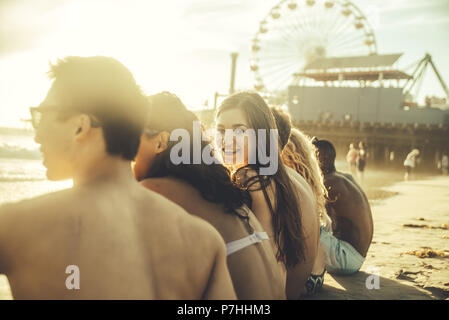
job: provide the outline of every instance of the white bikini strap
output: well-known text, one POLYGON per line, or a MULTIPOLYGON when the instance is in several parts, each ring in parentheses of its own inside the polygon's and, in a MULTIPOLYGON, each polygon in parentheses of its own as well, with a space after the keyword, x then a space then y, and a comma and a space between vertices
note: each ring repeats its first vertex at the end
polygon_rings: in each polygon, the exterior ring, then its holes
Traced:
POLYGON ((232 241, 226 244, 227 250, 227 254, 228 256, 232 254, 253 244, 258 243, 264 240, 269 240, 268 234, 265 232, 256 232, 244 238, 238 240, 232 241))

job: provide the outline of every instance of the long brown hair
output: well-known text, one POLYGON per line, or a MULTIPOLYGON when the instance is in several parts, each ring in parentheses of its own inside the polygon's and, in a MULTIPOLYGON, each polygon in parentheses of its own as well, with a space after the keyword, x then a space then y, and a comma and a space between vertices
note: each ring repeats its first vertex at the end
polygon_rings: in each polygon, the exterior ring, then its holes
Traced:
MULTIPOLYGON (((300 205, 294 187, 286 170, 283 166, 280 155, 281 150, 278 150, 278 168, 275 174, 266 176, 259 175, 259 169, 263 167, 256 155, 256 164, 249 164, 236 171, 233 175, 233 182, 242 187, 252 191, 255 190, 254 186, 263 191, 267 203, 271 212, 275 241, 278 249, 277 258, 282 261, 286 267, 292 267, 305 260, 304 247, 304 233, 302 227, 300 205), (244 181, 239 182, 240 172, 245 171, 256 172, 255 176, 252 176, 244 181), (267 192, 273 185, 274 189, 274 207, 272 204, 267 192)), ((224 100, 218 109, 217 116, 222 112, 233 108, 237 108, 242 110, 246 116, 249 126, 253 129, 265 129, 266 146, 266 150, 270 150, 269 146, 270 142, 270 129, 276 129, 275 120, 268 106, 262 97, 258 94, 254 92, 241 92, 230 96, 224 100)), ((258 136, 258 140, 262 137, 258 136)))

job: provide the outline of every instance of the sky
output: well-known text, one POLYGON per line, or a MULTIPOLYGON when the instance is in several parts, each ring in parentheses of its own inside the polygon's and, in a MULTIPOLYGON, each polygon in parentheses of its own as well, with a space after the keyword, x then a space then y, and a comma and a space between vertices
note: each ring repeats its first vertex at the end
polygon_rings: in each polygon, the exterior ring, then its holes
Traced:
MULTIPOLYGON (((150 94, 165 90, 175 92, 190 109, 202 108, 207 100, 211 108, 215 91, 226 94, 229 88, 231 52, 238 52, 236 75, 236 89, 251 89, 254 83, 250 68, 250 47, 260 22, 279 1, 267 0, 170 0, 165 1, 139 0, 0 0, 0 126, 15 127, 23 126, 20 119, 28 118, 28 107, 40 104, 51 84, 46 75, 49 64, 66 55, 104 55, 116 58, 125 64, 133 73, 137 81, 146 93, 150 94)), ((430 53, 443 78, 449 85, 449 0, 353 0, 354 4, 364 12, 373 28, 377 42, 378 54, 404 53, 398 63, 398 68, 404 68, 421 59, 426 52, 430 53)), ((434 75, 428 70, 422 86, 418 103, 426 94, 443 96, 443 92, 434 75)))

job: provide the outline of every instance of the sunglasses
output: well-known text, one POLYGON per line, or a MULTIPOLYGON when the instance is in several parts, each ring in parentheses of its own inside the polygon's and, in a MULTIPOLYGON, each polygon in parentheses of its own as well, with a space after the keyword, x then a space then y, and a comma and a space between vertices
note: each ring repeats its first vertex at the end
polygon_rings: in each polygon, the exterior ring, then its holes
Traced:
MULTIPOLYGON (((60 109, 62 108, 51 106, 46 106, 44 107, 31 107, 29 108, 31 116, 31 120, 30 121, 34 129, 36 130, 39 126, 42 119, 42 116, 44 112, 52 112, 50 111, 64 112, 68 113, 67 111, 63 110, 60 109)), ((92 115, 88 115, 91 121, 91 127, 95 128, 100 127, 100 122, 93 117, 92 115)), ((75 113, 72 111, 71 109, 71 113, 75 113)))

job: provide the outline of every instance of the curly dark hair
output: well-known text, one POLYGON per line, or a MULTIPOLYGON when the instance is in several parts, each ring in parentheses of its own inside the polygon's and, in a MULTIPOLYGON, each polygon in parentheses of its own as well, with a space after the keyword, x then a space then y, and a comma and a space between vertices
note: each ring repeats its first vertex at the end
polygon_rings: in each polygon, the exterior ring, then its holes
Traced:
POLYGON ((336 171, 335 164, 336 152, 335 148, 331 142, 327 140, 321 140, 315 137, 314 137, 312 141, 313 144, 316 148, 316 152, 320 167, 321 170, 324 175, 335 172, 336 171))
MULTIPOLYGON (((146 128, 152 131, 152 135, 165 131, 170 133, 176 129, 184 129, 188 131, 190 136, 190 164, 173 164, 170 158, 171 149, 180 141, 168 141, 168 148, 158 155, 148 172, 145 178, 171 176, 184 180, 197 189, 205 200, 222 205, 227 213, 235 214, 248 222, 248 228, 252 231, 248 215, 243 215, 242 210, 236 210, 245 205, 251 207, 251 198, 248 192, 237 187, 231 182, 230 174, 229 170, 220 163, 206 164, 202 162, 199 164, 193 164, 193 122, 198 120, 195 114, 187 109, 179 98, 174 94, 167 92, 163 92, 149 97, 150 105, 150 116, 146 128)), ((213 157, 213 149, 211 146, 211 142, 203 138, 201 144, 201 152, 209 146, 213 157)))

